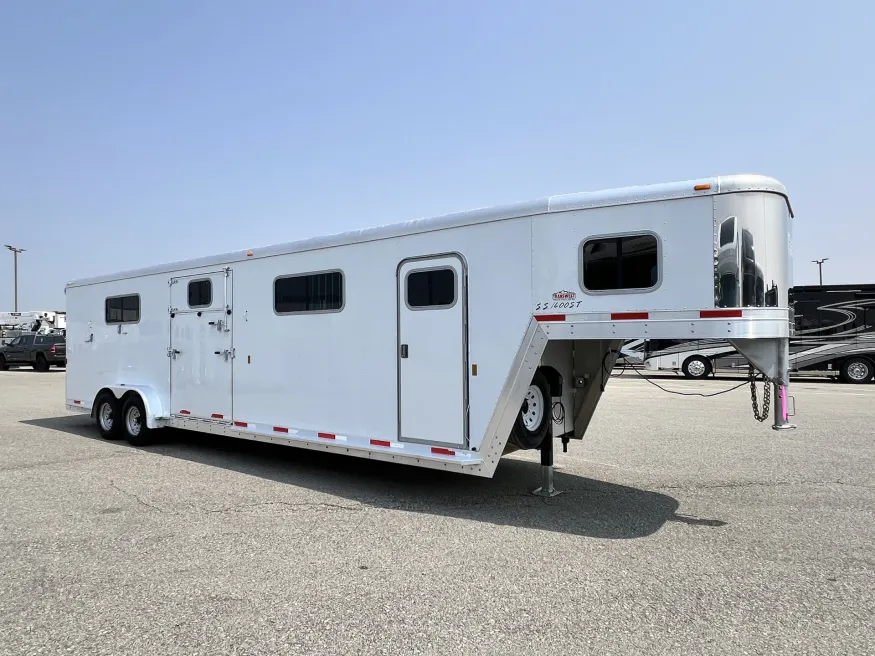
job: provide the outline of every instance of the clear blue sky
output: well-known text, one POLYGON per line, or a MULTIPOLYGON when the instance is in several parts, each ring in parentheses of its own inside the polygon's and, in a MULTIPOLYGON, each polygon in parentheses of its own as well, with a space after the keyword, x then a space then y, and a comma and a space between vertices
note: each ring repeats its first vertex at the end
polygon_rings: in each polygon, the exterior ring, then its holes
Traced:
MULTIPOLYGON (((739 172, 772 174, 787 185, 797 214, 794 240, 797 284, 816 282, 815 257, 826 257, 825 282, 874 282, 872 193, 875 176, 875 3, 739 2, 712 3, 495 1, 388 2, 194 1, 190 0, 9 2, 0 4, 0 241, 29 249, 20 259, 20 309, 61 309, 65 281, 82 276, 552 194, 739 172)), ((0 310, 12 309, 12 255, 0 251, 0 310)))

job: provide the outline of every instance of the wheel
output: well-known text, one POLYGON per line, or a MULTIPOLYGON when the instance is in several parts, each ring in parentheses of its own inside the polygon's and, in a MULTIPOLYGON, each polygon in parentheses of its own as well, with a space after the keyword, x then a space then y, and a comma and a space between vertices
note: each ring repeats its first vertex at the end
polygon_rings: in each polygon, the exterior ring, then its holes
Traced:
POLYGON ((526 391, 526 395, 514 425, 510 438, 513 443, 521 449, 534 449, 539 447, 547 434, 552 420, 551 409, 551 397, 546 377, 539 369, 535 374, 531 383, 526 391))
POLYGON ((103 438, 109 440, 117 440, 122 438, 121 423, 119 420, 120 413, 119 408, 120 402, 111 395, 104 395, 97 401, 95 413, 99 430, 103 438))
POLYGON ((40 372, 45 372, 49 370, 49 366, 47 360, 43 354, 39 353, 36 357, 35 361, 33 365, 33 369, 40 372))
POLYGON ((131 394, 125 402, 122 411, 122 420, 124 434, 128 442, 133 446, 145 446, 150 443, 152 431, 146 426, 146 412, 141 398, 136 394, 131 394))
POLYGON ((8 371, 9 369, 9 365, 6 361, 5 357, 1 353, 0 355, 0 371, 8 371))
POLYGON ((712 372, 712 366, 710 360, 702 356, 694 355, 686 359, 682 365, 682 370, 685 377, 693 379, 701 379, 706 377, 712 372))
POLYGON ((872 379, 873 375, 873 366, 872 362, 864 358, 854 357, 846 360, 841 364, 840 374, 843 381, 847 383, 865 383, 872 379))

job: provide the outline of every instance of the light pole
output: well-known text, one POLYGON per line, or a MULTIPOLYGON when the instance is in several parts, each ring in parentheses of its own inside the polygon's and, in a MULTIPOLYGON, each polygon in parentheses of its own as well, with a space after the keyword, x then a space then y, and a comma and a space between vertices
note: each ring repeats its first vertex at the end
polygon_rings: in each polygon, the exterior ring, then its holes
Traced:
POLYGON ((813 260, 812 262, 817 264, 818 265, 819 273, 819 283, 822 287, 823 284, 822 279, 822 264, 830 258, 825 258, 821 260, 813 260))
POLYGON ((5 247, 14 253, 14 312, 18 312, 18 283, 17 262, 18 254, 26 251, 26 249, 17 248, 7 244, 5 247))

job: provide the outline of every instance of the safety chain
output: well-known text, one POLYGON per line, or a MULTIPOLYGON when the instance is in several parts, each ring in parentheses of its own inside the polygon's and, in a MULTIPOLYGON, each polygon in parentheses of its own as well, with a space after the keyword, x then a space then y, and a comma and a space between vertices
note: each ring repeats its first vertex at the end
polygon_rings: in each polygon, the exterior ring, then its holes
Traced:
POLYGON ((770 398, 770 380, 768 376, 763 375, 764 383, 762 413, 760 413, 758 406, 757 392, 755 384, 756 380, 754 367, 750 364, 749 371, 749 378, 751 394, 751 401, 753 410, 753 414, 756 420, 763 423, 769 416, 770 398))

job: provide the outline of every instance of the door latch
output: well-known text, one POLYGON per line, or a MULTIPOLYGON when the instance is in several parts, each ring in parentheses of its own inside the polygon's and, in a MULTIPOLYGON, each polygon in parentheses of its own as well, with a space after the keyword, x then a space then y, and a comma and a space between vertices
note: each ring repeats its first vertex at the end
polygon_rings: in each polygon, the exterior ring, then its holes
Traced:
POLYGON ((179 349, 173 349, 172 347, 168 347, 167 350, 167 356, 173 358, 171 359, 176 359, 176 356, 181 353, 179 349))
POLYGON ((408 344, 401 344, 400 349, 400 357, 403 358, 408 358, 408 353, 409 351, 408 344))
POLYGON ((215 351, 214 354, 223 356, 226 363, 229 359, 233 359, 235 356, 235 349, 233 348, 231 349, 227 349, 220 351, 215 351))

